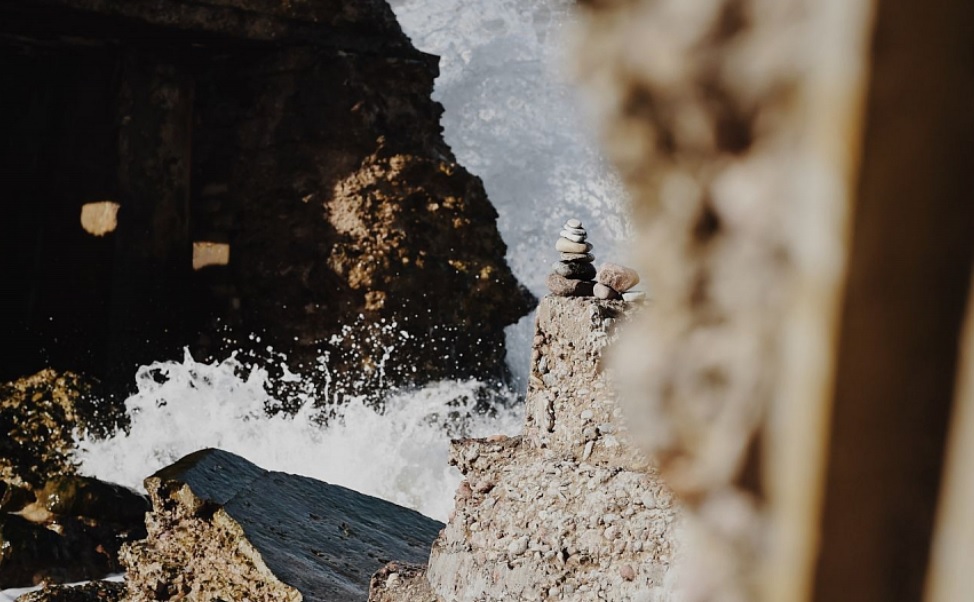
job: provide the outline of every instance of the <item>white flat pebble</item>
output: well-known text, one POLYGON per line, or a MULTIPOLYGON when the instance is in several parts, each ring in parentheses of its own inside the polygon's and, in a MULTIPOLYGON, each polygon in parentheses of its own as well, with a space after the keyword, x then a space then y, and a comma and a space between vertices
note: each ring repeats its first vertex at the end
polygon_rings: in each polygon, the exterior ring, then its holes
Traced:
POLYGON ((571 231, 565 230, 560 231, 560 236, 569 240, 580 243, 585 242, 586 238, 584 234, 581 235, 572 233, 571 231))

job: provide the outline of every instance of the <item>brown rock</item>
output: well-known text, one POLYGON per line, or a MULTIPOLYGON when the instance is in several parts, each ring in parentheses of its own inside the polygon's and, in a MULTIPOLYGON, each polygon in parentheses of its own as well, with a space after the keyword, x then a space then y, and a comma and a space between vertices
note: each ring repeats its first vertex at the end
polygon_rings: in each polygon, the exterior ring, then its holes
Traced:
POLYGON ((604 263, 599 269, 596 278, 597 282, 605 285, 620 293, 624 293, 640 282, 638 273, 632 269, 618 264, 610 263, 604 263))
POLYGON ((549 290, 554 295, 564 297, 581 297, 592 296, 594 283, 589 281, 575 280, 566 278, 557 274, 552 274, 548 276, 546 283, 549 290))
POLYGON ((75 467, 72 461, 76 432, 104 432, 94 422, 97 411, 89 397, 90 387, 80 376, 70 373, 59 373, 48 369, 12 382, 0 384, 0 449, 0 479, 11 483, 39 487, 51 476, 75 473, 75 467))

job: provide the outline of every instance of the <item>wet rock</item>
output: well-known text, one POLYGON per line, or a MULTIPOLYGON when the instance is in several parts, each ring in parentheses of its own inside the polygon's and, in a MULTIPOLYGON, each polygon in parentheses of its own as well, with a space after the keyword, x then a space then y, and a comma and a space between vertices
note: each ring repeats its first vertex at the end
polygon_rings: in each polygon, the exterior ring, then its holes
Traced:
POLYGON ((592 295, 594 283, 589 281, 570 279, 557 274, 550 274, 547 278, 546 283, 549 290, 553 295, 564 297, 583 297, 592 295))
MULTIPOLYGON (((148 504, 145 498, 122 487, 85 477, 61 476, 49 481, 44 487, 26 494, 19 493, 23 501, 11 507, 17 507, 18 514, 0 513, 0 543, 4 552, 0 555, 0 587, 23 587, 42 582, 57 583, 100 578, 120 570, 118 555, 121 544, 145 537, 144 519, 148 504)), ((15 487, 7 491, 19 491, 15 487)))
POLYGON ((77 519, 64 518, 48 525, 32 522, 16 514, 2 514, 0 518, 0 545, 2 549, 0 556, 0 588, 33 586, 42 582, 61 583, 97 578, 119 571, 120 567, 111 547, 117 549, 119 542, 96 527, 92 527, 77 519))
POLYGON ((127 570, 128 600, 142 602, 186 596, 191 599, 341 601, 366 598, 371 576, 392 559, 414 564, 426 562, 430 545, 443 525, 414 511, 341 487, 302 477, 264 470, 238 456, 215 449, 198 451, 145 480, 154 509, 147 519, 148 538, 128 545, 121 554, 127 570))
POLYGON ((596 280, 618 292, 624 293, 640 282, 638 273, 632 269, 618 264, 610 263, 605 263, 600 266, 596 280))
POLYGON ((5 481, 0 481, 0 512, 7 513, 17 512, 35 501, 36 498, 34 492, 29 488, 5 481))
POLYGON ((120 602, 125 597, 125 583, 117 582, 95 581, 90 583, 74 586, 46 586, 41 590, 25 594, 17 598, 15 602, 120 602))
POLYGON ((51 476, 75 473, 75 467, 71 457, 74 449, 76 432, 103 434, 107 425, 98 423, 100 410, 89 397, 90 385, 81 377, 71 373, 59 373, 48 369, 12 382, 0 384, 0 433, 4 434, 0 439, 0 480, 33 487, 40 487, 51 476))
POLYGON ((146 498, 125 487, 88 477, 72 476, 61 476, 48 481, 36 495, 37 505, 53 517, 64 516, 84 517, 102 523, 141 524, 150 508, 146 498))

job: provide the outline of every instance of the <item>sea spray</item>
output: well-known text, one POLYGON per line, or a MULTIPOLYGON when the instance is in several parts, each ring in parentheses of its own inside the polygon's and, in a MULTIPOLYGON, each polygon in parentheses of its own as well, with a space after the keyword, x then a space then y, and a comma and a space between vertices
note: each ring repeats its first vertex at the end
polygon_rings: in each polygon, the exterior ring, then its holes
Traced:
POLYGON ((294 413, 279 411, 283 403, 267 392, 274 388, 264 367, 243 365, 236 357, 210 363, 197 361, 187 352, 181 362, 157 362, 141 368, 136 375, 138 391, 124 402, 131 421, 128 430, 107 439, 81 439, 77 455, 82 473, 136 488, 151 473, 200 448, 217 447, 240 455, 265 468, 308 476, 344 486, 415 509, 443 521, 452 507, 452 497, 461 477, 447 462, 450 436, 483 436, 496 433, 516 434, 521 424, 520 407, 500 408, 488 414, 476 410, 484 385, 475 381, 434 383, 419 389, 391 393, 380 407, 369 399, 350 396, 341 406, 317 406, 310 398, 294 413))
MULTIPOLYGON (((628 199, 617 173, 609 166, 583 113, 581 100, 568 74, 565 46, 576 17, 576 0, 391 0, 390 4, 406 34, 418 49, 441 57, 433 98, 443 104, 444 137, 460 163, 483 180, 489 198, 498 212, 498 228, 508 248, 507 260, 517 278, 539 297, 546 294, 545 279, 554 254, 548 234, 570 218, 578 218, 586 225, 592 241, 600 250, 599 259, 627 263, 623 249, 631 234, 628 199)), ((526 388, 534 318, 533 314, 506 329, 508 365, 522 390, 526 388)))

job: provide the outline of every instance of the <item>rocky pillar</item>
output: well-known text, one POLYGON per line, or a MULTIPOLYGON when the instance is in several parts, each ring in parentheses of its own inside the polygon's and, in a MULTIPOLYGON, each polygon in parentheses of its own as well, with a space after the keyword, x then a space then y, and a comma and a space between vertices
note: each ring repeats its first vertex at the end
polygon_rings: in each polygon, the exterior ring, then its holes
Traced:
POLYGON ((133 51, 123 60, 119 101, 119 210, 112 300, 111 369, 130 376, 132 364, 150 361, 171 350, 166 342, 181 340, 188 278, 191 272, 192 251, 189 230, 190 171, 194 81, 187 68, 133 51), (168 340, 146 340, 149 336, 160 336, 168 340))
POLYGON ((601 366, 604 349, 616 338, 618 327, 636 311, 634 306, 620 301, 601 301, 596 299, 547 297, 539 305, 524 435, 512 438, 502 436, 454 441, 451 460, 466 476, 457 493, 455 513, 433 547, 427 576, 434 593, 445 601, 568 600, 672 600, 669 571, 676 513, 670 492, 658 479, 644 457, 630 443, 610 379, 601 366))

